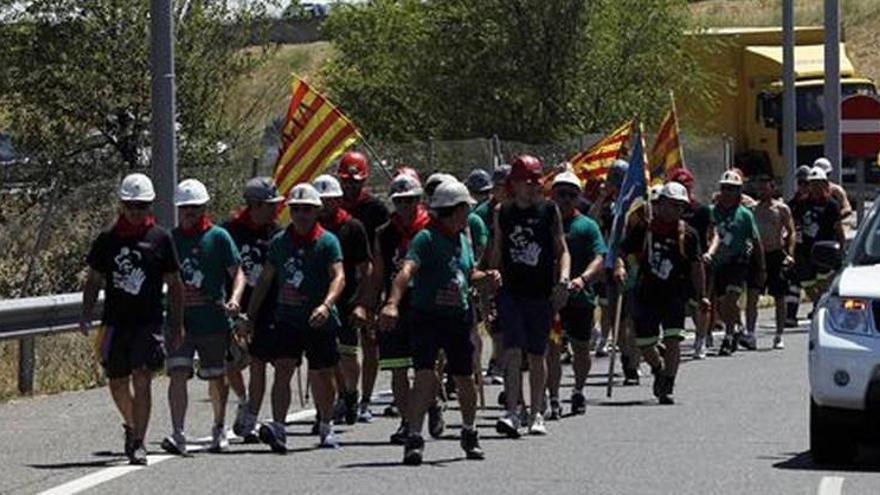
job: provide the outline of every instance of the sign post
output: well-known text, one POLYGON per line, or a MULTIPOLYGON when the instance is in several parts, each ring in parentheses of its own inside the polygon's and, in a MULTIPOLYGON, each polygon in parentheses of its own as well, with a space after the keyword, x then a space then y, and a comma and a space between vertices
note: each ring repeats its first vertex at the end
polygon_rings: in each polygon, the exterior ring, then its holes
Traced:
POLYGON ((855 160, 857 183, 857 196, 856 200, 857 218, 859 224, 864 216, 865 176, 865 165, 867 160, 877 155, 880 150, 880 98, 868 95, 855 95, 847 98, 841 103, 841 120, 840 124, 843 154, 855 160))

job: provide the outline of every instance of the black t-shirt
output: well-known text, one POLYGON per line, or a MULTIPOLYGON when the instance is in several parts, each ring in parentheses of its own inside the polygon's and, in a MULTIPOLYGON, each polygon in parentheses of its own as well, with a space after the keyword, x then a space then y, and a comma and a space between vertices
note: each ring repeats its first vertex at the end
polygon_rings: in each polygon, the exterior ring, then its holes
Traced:
POLYGON ((120 327, 128 327, 150 325, 161 325, 163 321, 163 275, 179 271, 178 259, 170 233, 158 226, 152 226, 142 236, 130 237, 120 237, 112 228, 101 233, 93 243, 87 257, 87 263, 94 270, 104 275, 105 302, 102 320, 104 324, 120 327))
MULTIPOLYGON (((270 241, 282 229, 276 224, 271 224, 263 228, 254 228, 242 222, 236 222, 231 220, 224 223, 223 227, 229 232, 239 250, 241 257, 241 268, 244 273, 246 283, 241 302, 241 312, 247 312, 252 292, 256 286, 262 272, 263 265, 267 258, 270 241)), ((274 311, 274 304, 277 299, 277 286, 274 281, 261 306, 255 324, 257 326, 267 323, 274 311)), ((227 294, 231 293, 232 287, 232 279, 227 277, 227 294)))
POLYGON ((518 208, 512 201, 503 204, 499 213, 499 222, 501 230, 502 272, 504 287, 513 294, 534 298, 548 297, 553 289, 556 258, 554 236, 554 231, 559 222, 558 211, 554 203, 544 200, 537 204, 526 209, 518 208))
MULTIPOLYGON (((405 240, 399 229, 390 221, 377 228, 376 237, 384 267, 383 280, 383 287, 386 298, 390 294, 392 283, 399 271, 406 256, 408 248, 409 241, 405 240)), ((410 291, 407 289, 400 304, 401 308, 408 305, 410 291)))
POLYGON ((348 209, 349 213, 362 223, 367 235, 370 247, 374 241, 376 229, 389 220, 389 211, 382 201, 371 195, 367 195, 366 197, 348 209))
POLYGON ((354 217, 346 221, 336 230, 326 227, 338 237, 342 250, 346 284, 340 300, 341 304, 350 304, 361 282, 358 278, 357 265, 371 260, 370 242, 363 223, 354 217))
POLYGON ((698 203, 694 203, 689 206, 682 215, 682 219, 691 227, 695 230, 699 241, 699 246, 702 252, 708 249, 708 235, 711 224, 711 209, 709 205, 702 205, 698 203))
POLYGON ((836 224, 841 221, 840 206, 834 199, 818 200, 810 198, 803 199, 793 200, 790 204, 795 225, 797 243, 810 247, 817 241, 830 240, 837 240, 836 224))
MULTIPOLYGON (((691 264, 700 260, 700 249, 698 235, 695 230, 684 222, 680 222, 678 228, 670 231, 652 231, 649 250, 646 243, 641 243, 640 262, 640 270, 641 288, 643 293, 651 294, 655 297, 669 297, 684 296, 691 293, 692 286, 691 277, 691 264)), ((646 234, 646 227, 642 225, 635 228, 638 232, 633 232, 633 239, 643 238, 646 234)))

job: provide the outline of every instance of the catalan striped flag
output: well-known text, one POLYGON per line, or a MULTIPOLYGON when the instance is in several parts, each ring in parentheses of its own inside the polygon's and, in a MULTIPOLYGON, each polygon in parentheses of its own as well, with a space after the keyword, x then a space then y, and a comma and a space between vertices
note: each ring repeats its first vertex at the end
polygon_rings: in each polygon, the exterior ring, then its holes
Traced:
POLYGON ((629 142, 633 131, 634 122, 630 120, 602 139, 587 150, 577 154, 570 159, 573 170, 585 183, 591 180, 604 179, 613 161, 626 155, 626 146, 629 142))
MULTIPOLYGON (((350 120, 321 95, 297 76, 292 84, 292 96, 282 130, 280 154, 276 164, 274 178, 279 190, 285 197, 295 184, 310 181, 325 171, 327 167, 359 138, 358 130, 350 120)), ((286 208, 281 215, 287 217, 286 208)))
POLYGON ((650 154, 650 162, 652 166, 651 174, 655 182, 661 182, 667 176, 669 172, 677 168, 685 168, 682 150, 679 137, 679 129, 674 105, 664 117, 661 124, 650 154))

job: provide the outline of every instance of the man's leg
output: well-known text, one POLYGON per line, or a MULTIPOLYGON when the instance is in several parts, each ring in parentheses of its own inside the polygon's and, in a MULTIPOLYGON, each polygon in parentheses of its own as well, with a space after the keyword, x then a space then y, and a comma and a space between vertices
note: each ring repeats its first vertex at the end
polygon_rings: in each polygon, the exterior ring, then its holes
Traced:
POLYGON ((361 381, 361 408, 363 413, 364 407, 369 407, 377 378, 379 367, 379 352, 378 343, 373 331, 366 329, 362 331, 361 346, 363 357, 361 381))
POLYGON ((462 423, 464 429, 475 430, 477 396, 473 376, 467 375, 465 376, 454 376, 459 394, 459 401, 461 409, 462 423))
POLYGON ((151 412, 151 393, 152 371, 145 369, 133 370, 132 381, 134 394, 132 404, 132 417, 133 421, 132 425, 135 440, 141 440, 145 439, 151 412))
POLYGON ((173 433, 183 435, 185 418, 188 402, 187 383, 190 378, 190 371, 186 369, 175 369, 170 372, 168 395, 168 399, 170 410, 173 433))
POLYGON ((573 365, 575 376, 575 382, 574 387, 575 391, 580 392, 585 386, 591 367, 590 345, 588 340, 572 339, 573 359, 573 365))
POLYGON ((274 368, 274 377, 271 394, 272 412, 273 419, 276 424, 285 424, 286 419, 291 400, 291 380, 299 361, 292 359, 278 359, 273 362, 274 368))
POLYGON ((249 379, 248 388, 249 402, 248 404, 249 412, 255 416, 258 416, 261 408, 265 393, 266 377, 266 363, 254 357, 252 357, 249 367, 249 379))
POLYGON ((245 386, 242 369, 237 369, 227 371, 227 382, 229 387, 237 397, 240 403, 245 403, 248 399, 246 384, 245 386))
POLYGON ((321 423, 320 428, 324 433, 328 433, 330 428, 334 402, 336 395, 336 390, 333 366, 327 368, 310 370, 309 373, 312 391, 315 401, 316 407, 321 423))
POLYGON ((521 369, 522 361, 522 350, 519 348, 509 348, 504 351, 505 377, 504 389, 507 409, 508 413, 515 414, 521 401, 522 373, 521 369))
POLYGON ((392 376, 391 384, 394 402, 400 412, 402 417, 407 418, 408 405, 410 394, 410 382, 407 368, 399 368, 391 370, 392 376))
POLYGON ((775 313, 776 333, 777 337, 781 338, 784 332, 786 315, 787 308, 786 307, 785 296, 781 295, 774 296, 775 313))
POLYGON ((545 364, 544 354, 536 354, 528 353, 530 390, 530 404, 533 418, 537 414, 541 413, 544 409, 545 390, 547 377, 546 362, 545 364))
POLYGON ((760 295, 760 289, 750 287, 747 291, 746 316, 746 330, 748 334, 753 335, 755 334, 758 311, 758 303, 760 295))
POLYGON ((428 409, 436 398, 437 380, 435 371, 431 369, 416 370, 415 379, 408 400, 407 408, 406 412, 408 419, 411 434, 420 435, 423 429, 424 422, 424 418, 428 409))
POLYGON ((209 394, 212 404, 215 426, 224 426, 226 410, 229 392, 229 387, 225 379, 225 374, 219 377, 209 380, 209 394))
POLYGON ((547 388, 551 401, 558 399, 562 373, 561 356, 562 344, 550 341, 546 352, 547 388))
POLYGON ((136 434, 136 426, 133 411, 133 398, 130 384, 132 380, 131 375, 119 378, 113 378, 109 380, 109 387, 111 395, 118 410, 123 419, 124 425, 133 429, 136 434))

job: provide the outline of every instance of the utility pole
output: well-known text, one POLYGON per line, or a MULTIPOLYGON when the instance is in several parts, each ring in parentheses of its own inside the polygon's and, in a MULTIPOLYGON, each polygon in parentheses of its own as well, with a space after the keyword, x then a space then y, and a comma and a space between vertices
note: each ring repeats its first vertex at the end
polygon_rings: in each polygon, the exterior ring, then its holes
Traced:
POLYGON ((796 133, 797 118, 796 113, 796 105, 794 59, 794 47, 795 43, 794 28, 794 15, 793 0, 783 0, 783 7, 783 117, 782 128, 784 177, 783 178, 783 191, 786 198, 791 198, 795 190, 795 171, 797 166, 796 133))
POLYGON ((833 180, 838 183, 842 183, 842 161, 840 127, 841 99, 840 68, 840 11, 839 0, 825 0, 824 16, 825 20, 825 48, 824 52, 825 78, 824 97, 825 103, 824 120, 825 140, 824 153, 833 165, 833 180))
POLYGON ((176 105, 175 100, 174 49, 174 36, 171 0, 151 0, 150 10, 151 62, 151 117, 152 177, 157 191, 156 210, 159 223, 166 228, 175 227, 177 218, 176 211, 173 202, 173 196, 177 181, 177 156, 175 130, 176 105))

